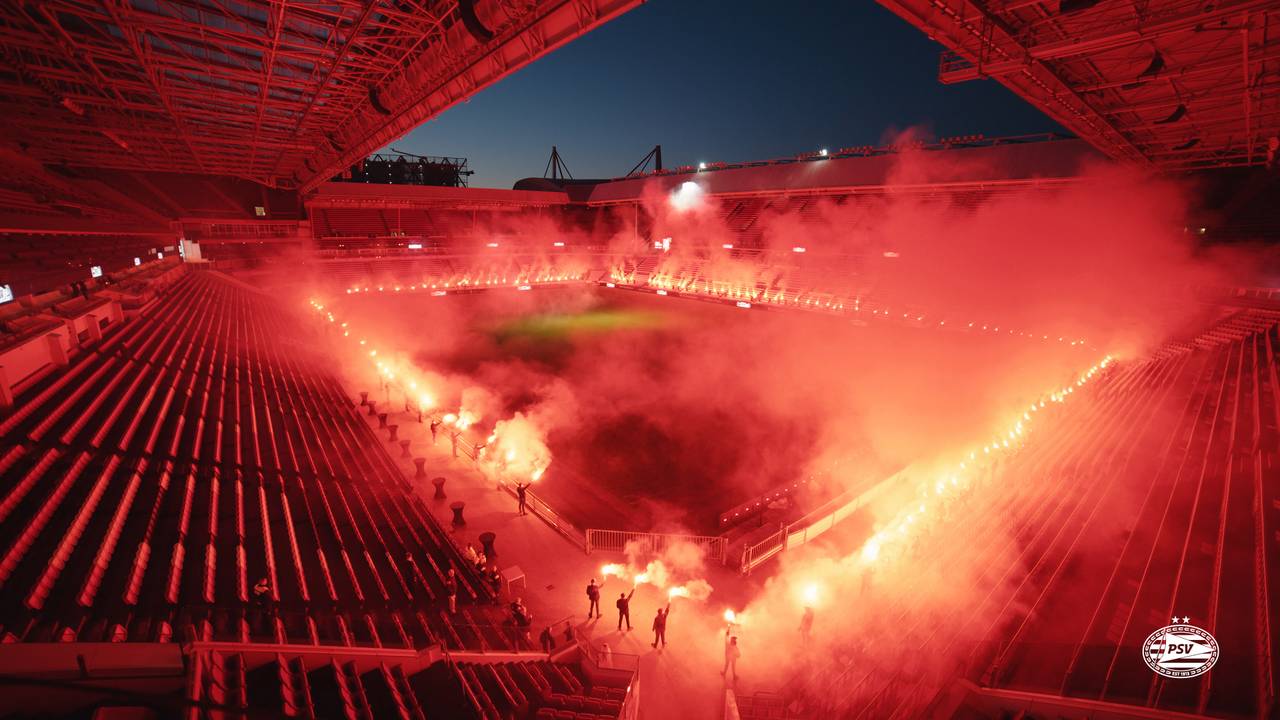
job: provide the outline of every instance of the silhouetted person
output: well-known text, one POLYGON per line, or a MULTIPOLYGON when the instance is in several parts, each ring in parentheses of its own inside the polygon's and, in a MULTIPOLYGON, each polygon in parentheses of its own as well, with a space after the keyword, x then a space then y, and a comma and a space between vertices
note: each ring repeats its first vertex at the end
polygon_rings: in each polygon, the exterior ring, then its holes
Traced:
POLYGON ((522 602, 522 598, 517 597, 511 605, 512 617, 513 622, 523 636, 525 641, 531 643, 529 628, 532 622, 532 615, 522 602))
POLYGON ((670 610, 670 602, 665 609, 658 609, 653 622, 652 628, 655 634, 655 638, 652 645, 655 649, 659 646, 659 641, 664 649, 666 644, 665 637, 666 625, 670 610))
MULTIPOLYGON (((740 650, 738 646, 736 636, 729 636, 725 648, 725 664, 721 674, 727 679, 731 670, 732 672, 733 681, 736 682, 736 663, 741 654, 740 650)), ((726 635, 730 632, 726 628, 726 635)))
POLYGON ((526 515, 526 495, 531 483, 522 484, 517 482, 516 487, 518 502, 518 509, 521 516, 526 515))
POLYGON ((550 627, 549 626, 544 628, 540 635, 540 641, 543 651, 550 655, 555 647, 555 640, 550 627))
POLYGON ((436 444, 438 429, 441 425, 441 421, 437 419, 433 418, 430 424, 430 430, 432 438, 432 442, 433 446, 436 444))
POLYGON ((458 583, 455 569, 450 566, 445 583, 446 591, 448 599, 449 611, 452 615, 457 613, 456 607, 458 587, 458 583))
POLYGON ((588 619, 592 619, 593 611, 596 618, 602 617, 599 607, 600 589, 593 577, 586 588, 586 594, 590 602, 588 615, 588 619))
POLYGON ((800 624, 799 629, 801 636, 802 642, 807 645, 811 639, 811 635, 814 618, 814 610, 810 607, 805 607, 800 624))
POLYGON ((624 619, 628 630, 632 629, 629 617, 629 602, 635 591, 634 587, 630 594, 620 594, 619 599, 615 602, 619 613, 618 624, 618 630, 621 630, 624 619))

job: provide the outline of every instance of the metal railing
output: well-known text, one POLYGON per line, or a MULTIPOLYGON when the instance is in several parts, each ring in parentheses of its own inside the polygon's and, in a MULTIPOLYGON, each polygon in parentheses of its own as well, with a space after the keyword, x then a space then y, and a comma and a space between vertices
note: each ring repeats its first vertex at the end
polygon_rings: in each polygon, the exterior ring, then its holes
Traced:
MULTIPOLYGON (((526 507, 563 537, 571 542, 582 551, 589 552, 588 542, 585 534, 579 529, 558 513, 548 504, 529 489, 526 493, 526 507)), ((504 488, 514 496, 516 491, 504 484, 504 488)))
POLYGON ((812 478, 806 479, 775 487, 770 491, 759 495, 720 514, 718 518, 718 527, 722 529, 737 522, 742 521, 767 509, 770 503, 789 497, 793 491, 798 491, 802 485, 807 485, 812 478))
POLYGON ((655 552, 660 552, 677 543, 688 543, 696 545, 704 550, 708 559, 724 562, 727 540, 722 536, 711 536, 639 532, 589 528, 586 532, 586 551, 589 553, 595 550, 614 551, 623 552, 629 543, 638 543, 655 552))
MULTIPOLYGON (((563 537, 585 552, 590 552, 585 534, 565 518, 554 510, 549 504, 530 489, 526 493, 526 508, 542 520, 563 537)), ((478 464, 476 447, 460 434, 455 435, 458 455, 464 456, 478 464)), ((499 487, 507 492, 513 497, 517 496, 516 490, 507 483, 500 482, 499 487)))
POLYGON ((778 532, 771 534, 762 540, 744 547, 740 562, 740 570, 745 574, 789 547, 806 544, 832 528, 838 523, 854 514, 875 500, 890 486, 908 471, 904 469, 870 487, 848 491, 816 508, 797 520, 781 526, 778 532))

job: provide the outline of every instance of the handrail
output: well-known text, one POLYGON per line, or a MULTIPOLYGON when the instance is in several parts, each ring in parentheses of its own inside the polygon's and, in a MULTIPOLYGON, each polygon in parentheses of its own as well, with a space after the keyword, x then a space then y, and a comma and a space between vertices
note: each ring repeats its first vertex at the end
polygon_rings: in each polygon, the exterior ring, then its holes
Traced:
POLYGON ((459 667, 448 650, 443 651, 444 660, 463 689, 465 694, 470 701, 479 716, 484 717, 483 706, 477 697, 467 681, 463 676, 459 667))
MULTIPOLYGON (((532 512, 563 537, 585 552, 590 552, 585 533, 579 529, 558 513, 545 501, 530 489, 526 489, 526 508, 532 512)), ((474 462, 478 462, 476 456, 476 447, 459 433, 450 437, 456 439, 458 448, 462 454, 474 462)), ((499 482, 499 487, 513 497, 518 495, 509 483, 499 482)))
POLYGON ((784 525, 778 531, 755 543, 744 547, 739 568, 743 574, 747 574, 753 569, 786 549, 793 541, 804 544, 831 529, 838 523, 869 504, 897 479, 904 475, 911 468, 906 468, 868 487, 862 486, 848 490, 807 513, 800 518, 784 525))
POLYGON ((724 562, 727 539, 723 536, 714 536, 683 534, 672 534, 589 528, 586 532, 586 550, 589 554, 592 550, 624 551, 631 542, 647 543, 653 551, 661 551, 672 544, 683 542, 694 544, 706 550, 710 559, 724 562))

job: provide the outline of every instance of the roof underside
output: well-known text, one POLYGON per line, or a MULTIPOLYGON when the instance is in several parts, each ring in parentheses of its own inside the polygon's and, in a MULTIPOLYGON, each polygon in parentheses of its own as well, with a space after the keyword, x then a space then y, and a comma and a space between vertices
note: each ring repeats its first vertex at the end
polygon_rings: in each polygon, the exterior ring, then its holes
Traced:
POLYGON ((944 45, 938 78, 947 83, 990 77, 1001 82, 1113 158, 1140 162, 1168 170, 1247 165, 1265 161, 1267 142, 1280 128, 1280 4, 1272 0, 1166 0, 1158 3, 1122 0, 879 0, 882 4, 944 45))
POLYGON ((0 141, 44 164, 136 170, 176 171, 239 177, 278 187, 312 187, 484 87, 638 4, 640 0, 335 0, 320 3, 280 0, 31 0, 0 5, 0 141))

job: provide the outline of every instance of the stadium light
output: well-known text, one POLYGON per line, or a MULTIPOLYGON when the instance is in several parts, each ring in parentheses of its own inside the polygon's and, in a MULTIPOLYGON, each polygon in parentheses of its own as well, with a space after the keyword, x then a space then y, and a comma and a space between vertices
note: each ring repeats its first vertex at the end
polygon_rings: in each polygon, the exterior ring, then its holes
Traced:
POLYGON ((413 250, 417 250, 422 249, 422 244, 418 243, 411 243, 407 245, 407 249, 413 250))
POLYGON ((791 249, 795 253, 804 253, 807 251, 805 247, 797 246, 796 246, 791 249))
POLYGON ((708 165, 704 162, 699 162, 698 167, 699 170, 705 170, 707 166, 708 165))
POLYGON ((826 148, 821 148, 819 151, 819 155, 822 157, 827 157, 828 155, 828 149, 826 148))
POLYGON ((702 187, 695 182, 689 181, 681 184, 679 188, 672 192, 669 197, 669 201, 672 207, 678 211, 685 211, 696 208, 701 204, 704 191, 702 187))

